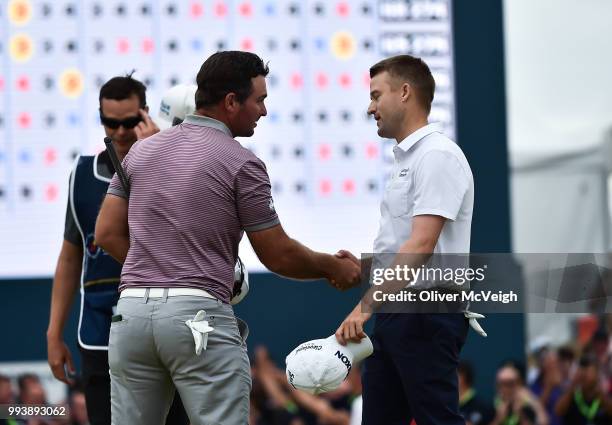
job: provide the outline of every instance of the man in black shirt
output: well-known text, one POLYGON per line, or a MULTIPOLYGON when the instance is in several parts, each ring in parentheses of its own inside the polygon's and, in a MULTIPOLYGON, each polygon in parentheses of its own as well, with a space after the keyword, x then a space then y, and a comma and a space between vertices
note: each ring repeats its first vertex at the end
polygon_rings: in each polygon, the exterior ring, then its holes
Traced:
POLYGON ((460 412, 466 421, 467 425, 487 425, 493 420, 495 413, 493 406, 478 397, 473 386, 474 373, 471 364, 465 361, 461 361, 458 367, 459 399, 459 406, 460 412))
POLYGON ((578 369, 570 386, 561 397, 557 404, 555 409, 557 414, 561 419, 564 425, 607 425, 612 424, 612 400, 604 391, 600 377, 600 371, 598 363, 594 355, 587 353, 581 357, 578 369))

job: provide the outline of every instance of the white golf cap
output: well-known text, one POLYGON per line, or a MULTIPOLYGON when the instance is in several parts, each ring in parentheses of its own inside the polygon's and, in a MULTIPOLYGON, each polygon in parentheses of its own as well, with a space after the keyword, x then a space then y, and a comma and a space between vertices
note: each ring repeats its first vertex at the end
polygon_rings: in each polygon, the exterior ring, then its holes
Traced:
POLYGON ((160 129, 165 129, 183 121, 188 114, 193 114, 195 110, 195 93, 197 89, 196 85, 179 84, 168 89, 163 95, 161 100, 157 123, 160 129))
POLYGON ((318 394, 331 391, 339 387, 342 382, 347 376, 354 364, 368 357, 373 351, 373 346, 371 341, 367 336, 358 343, 349 342, 345 347, 337 342, 335 334, 325 339, 319 339, 306 342, 299 345, 286 357, 286 373, 289 383, 295 388, 313 394, 318 394))

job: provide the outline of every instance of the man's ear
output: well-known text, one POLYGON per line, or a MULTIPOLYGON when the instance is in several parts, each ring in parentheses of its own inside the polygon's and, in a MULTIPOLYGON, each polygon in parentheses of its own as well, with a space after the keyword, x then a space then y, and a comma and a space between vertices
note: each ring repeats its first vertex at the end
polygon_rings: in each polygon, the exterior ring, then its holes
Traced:
POLYGON ((143 109, 144 109, 145 112, 149 113, 149 109, 148 105, 145 105, 143 109))
POLYGON ((239 108, 240 104, 237 99, 236 94, 232 92, 230 92, 225 96, 224 101, 224 106, 227 112, 232 113, 236 112, 239 108))
POLYGON ((405 82, 406 83, 403 83, 400 89, 401 91, 401 98, 402 102, 407 102, 411 94, 411 87, 409 83, 405 82))

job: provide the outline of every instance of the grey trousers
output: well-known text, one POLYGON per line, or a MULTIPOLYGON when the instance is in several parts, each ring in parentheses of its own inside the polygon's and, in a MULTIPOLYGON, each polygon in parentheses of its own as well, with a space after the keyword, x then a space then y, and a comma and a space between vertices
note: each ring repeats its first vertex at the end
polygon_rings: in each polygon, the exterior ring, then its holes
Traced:
POLYGON ((245 343, 239 332, 238 325, 231 306, 213 299, 189 296, 178 296, 165 298, 121 298, 117 306, 117 313, 122 319, 111 324, 109 347, 109 362, 111 381, 111 408, 113 425, 163 425, 171 404, 175 389, 178 390, 192 425, 244 425, 248 423, 251 382, 249 362, 245 343), (210 325, 215 329, 208 334, 207 348, 199 356, 195 354, 195 346, 193 336, 185 321, 193 318, 199 310, 204 310, 210 325))

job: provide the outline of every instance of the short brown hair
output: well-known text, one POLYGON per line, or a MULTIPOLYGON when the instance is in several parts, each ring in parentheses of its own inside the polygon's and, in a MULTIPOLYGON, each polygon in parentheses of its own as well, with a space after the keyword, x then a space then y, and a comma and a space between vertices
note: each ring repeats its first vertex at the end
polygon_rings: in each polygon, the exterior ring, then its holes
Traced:
POLYGON ((201 67, 196 79, 198 88, 195 95, 196 109, 212 106, 220 101, 230 92, 235 93, 238 101, 242 103, 250 96, 253 90, 251 79, 261 75, 266 77, 270 70, 260 57, 250 52, 236 51, 224 51, 215 53, 206 60, 201 67))
POLYGON ((376 75, 386 71, 394 78, 399 78, 409 83, 416 90, 417 98, 428 114, 430 112, 435 90, 435 82, 430 70, 426 63, 422 59, 408 55, 398 55, 383 60, 377 63, 370 68, 370 79, 376 75))
POLYGON ((132 76, 135 71, 132 72, 124 76, 116 76, 107 81, 101 88, 99 94, 99 103, 101 108, 102 99, 108 99, 120 101, 127 99, 134 95, 137 95, 139 99, 139 104, 141 108, 146 108, 146 86, 141 82, 133 78, 132 76))

